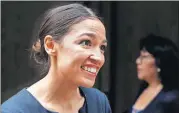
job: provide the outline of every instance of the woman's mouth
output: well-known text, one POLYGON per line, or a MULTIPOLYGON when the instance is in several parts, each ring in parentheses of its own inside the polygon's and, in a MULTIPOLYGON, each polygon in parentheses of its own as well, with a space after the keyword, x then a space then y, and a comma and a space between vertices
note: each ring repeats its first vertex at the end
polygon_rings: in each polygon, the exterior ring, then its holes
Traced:
POLYGON ((93 74, 96 74, 97 72, 97 68, 93 67, 83 66, 81 66, 82 69, 93 74))

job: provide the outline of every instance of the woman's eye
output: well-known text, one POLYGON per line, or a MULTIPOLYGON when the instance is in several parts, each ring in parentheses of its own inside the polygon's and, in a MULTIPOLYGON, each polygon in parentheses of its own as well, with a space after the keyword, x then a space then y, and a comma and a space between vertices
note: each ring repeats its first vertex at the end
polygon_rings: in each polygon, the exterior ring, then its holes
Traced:
POLYGON ((84 40, 79 43, 79 44, 83 46, 91 46, 91 41, 89 40, 84 40))
POLYGON ((107 46, 103 45, 99 48, 104 52, 105 52, 106 48, 106 47, 107 46))

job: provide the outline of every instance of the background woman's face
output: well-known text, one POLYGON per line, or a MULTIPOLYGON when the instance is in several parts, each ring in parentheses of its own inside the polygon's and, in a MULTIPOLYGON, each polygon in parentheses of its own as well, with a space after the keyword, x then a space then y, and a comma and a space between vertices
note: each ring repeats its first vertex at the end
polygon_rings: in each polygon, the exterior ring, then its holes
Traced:
POLYGON ((103 65, 105 61, 104 54, 107 44, 104 25, 98 20, 96 19, 87 19, 73 26, 72 25, 71 31, 66 35, 65 36, 61 44, 58 48, 57 58, 58 72, 59 73, 70 83, 78 86, 91 87, 94 85, 97 74, 99 70, 103 65))
POLYGON ((157 71, 156 62, 155 64, 155 59, 149 52, 145 50, 141 50, 140 55, 136 60, 137 67, 138 77, 140 80, 144 80, 146 81, 150 80, 156 76, 157 71))

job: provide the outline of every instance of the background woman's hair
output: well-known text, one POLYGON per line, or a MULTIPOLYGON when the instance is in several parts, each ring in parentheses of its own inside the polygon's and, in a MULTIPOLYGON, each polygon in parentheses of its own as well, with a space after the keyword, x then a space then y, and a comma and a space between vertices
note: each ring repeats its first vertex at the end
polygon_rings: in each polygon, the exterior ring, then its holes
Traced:
MULTIPOLYGON (((178 84, 179 76, 179 51, 177 47, 172 41, 167 38, 151 34, 145 37, 140 40, 140 46, 139 44, 140 50, 141 50, 145 48, 148 52, 154 56, 156 62, 156 66, 161 70, 159 73, 159 77, 164 87, 163 89, 166 91, 170 90, 174 90, 175 89, 179 90, 179 82, 178 84)), ((139 92, 138 97, 142 91, 149 85, 144 81, 142 81, 139 92)))
POLYGON ((42 76, 48 72, 50 66, 50 62, 49 57, 45 50, 44 45, 44 39, 46 35, 50 35, 52 36, 54 41, 56 41, 60 43, 64 36, 70 31, 72 26, 86 19, 92 19, 97 18, 99 19, 94 13, 92 10, 80 4, 76 3, 72 4, 57 7, 50 9, 42 15, 40 22, 41 22, 39 26, 35 26, 39 29, 35 31, 35 32, 32 43, 31 55, 29 56, 35 60, 36 66, 40 66, 38 68, 38 70, 42 76))

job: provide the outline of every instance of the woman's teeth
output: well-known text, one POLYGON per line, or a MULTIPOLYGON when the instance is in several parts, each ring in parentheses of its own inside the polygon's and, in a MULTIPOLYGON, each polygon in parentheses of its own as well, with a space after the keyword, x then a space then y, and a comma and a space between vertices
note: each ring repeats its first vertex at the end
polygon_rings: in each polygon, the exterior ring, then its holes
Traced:
POLYGON ((85 70, 86 71, 93 73, 96 73, 97 71, 97 69, 92 67, 82 66, 81 68, 85 70))

